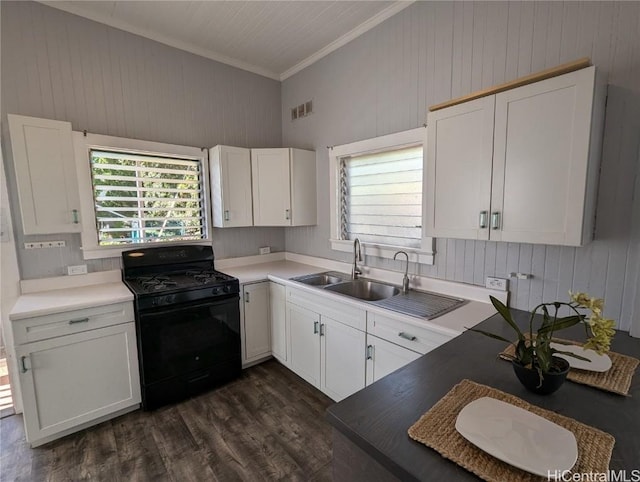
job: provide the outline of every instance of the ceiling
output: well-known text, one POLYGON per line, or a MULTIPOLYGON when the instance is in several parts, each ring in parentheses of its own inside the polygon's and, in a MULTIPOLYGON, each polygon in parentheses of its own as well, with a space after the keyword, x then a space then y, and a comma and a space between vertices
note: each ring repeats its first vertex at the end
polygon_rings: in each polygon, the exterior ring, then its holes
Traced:
POLYGON ((286 1, 97 1, 55 1, 41 3, 173 46, 221 62, 277 80, 283 80, 335 50, 410 5, 413 1, 318 1, 308 0, 286 1))

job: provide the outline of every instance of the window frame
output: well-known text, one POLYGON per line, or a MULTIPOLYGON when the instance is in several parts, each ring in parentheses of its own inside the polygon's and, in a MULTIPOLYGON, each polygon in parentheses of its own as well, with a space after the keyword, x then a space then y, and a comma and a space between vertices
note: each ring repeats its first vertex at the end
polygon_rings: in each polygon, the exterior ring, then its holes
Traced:
POLYGON ((422 203, 422 231, 420 248, 408 248, 404 247, 370 243, 362 243, 364 255, 392 259, 395 253, 400 250, 407 252, 409 256, 409 261, 430 265, 434 265, 434 238, 424 236, 425 216, 425 190, 426 140, 427 136, 425 127, 408 130, 337 146, 329 149, 330 180, 329 184, 330 200, 330 245, 332 250, 344 252, 353 252, 353 241, 340 239, 340 199, 339 184, 340 158, 349 157, 412 146, 421 143, 423 147, 423 180, 422 203))
POLYGON ((140 247, 147 247, 191 244, 210 245, 212 241, 211 236, 211 203, 209 183, 209 173, 206 153, 200 148, 95 134, 73 131, 73 140, 80 197, 81 247, 84 259, 98 259, 116 257, 120 257, 122 252, 140 247), (101 150, 130 153, 139 155, 172 156, 199 161, 201 166, 203 204, 204 216, 205 238, 197 240, 189 240, 171 241, 159 243, 139 243, 116 246, 99 246, 93 192, 90 154, 91 150, 101 150))

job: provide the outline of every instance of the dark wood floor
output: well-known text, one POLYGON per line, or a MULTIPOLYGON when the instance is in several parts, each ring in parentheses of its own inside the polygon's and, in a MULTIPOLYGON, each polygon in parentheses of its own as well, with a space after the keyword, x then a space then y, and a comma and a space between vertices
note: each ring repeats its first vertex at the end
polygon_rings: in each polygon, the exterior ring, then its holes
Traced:
POLYGON ((25 440, 21 416, 16 415, 0 420, 0 481, 68 481, 72 480, 127 481, 186 481, 331 480, 331 429, 324 419, 324 411, 332 401, 275 361, 272 360, 244 371, 239 380, 196 398, 151 412, 136 411, 35 449, 30 449, 25 440))

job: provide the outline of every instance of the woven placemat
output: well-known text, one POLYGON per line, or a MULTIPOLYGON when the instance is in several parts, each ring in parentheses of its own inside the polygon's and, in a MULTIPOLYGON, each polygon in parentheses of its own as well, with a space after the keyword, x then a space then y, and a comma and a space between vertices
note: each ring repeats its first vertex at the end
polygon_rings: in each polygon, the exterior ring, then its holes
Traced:
MULTIPOLYGON (((608 356, 610 357, 612 364, 611 368, 605 372, 596 372, 571 368, 567 376, 568 380, 618 394, 623 395, 628 395, 634 373, 640 362, 640 360, 633 357, 609 351, 608 356)), ((512 343, 504 349, 499 355, 503 360, 510 360, 515 353, 515 347, 512 343)), ((564 344, 570 344, 582 346, 579 342, 554 338, 553 341, 564 344)))
MULTIPOLYGON (((471 402, 482 397, 489 397, 503 401, 527 410, 571 431, 576 438, 578 449, 578 459, 571 472, 576 474, 593 473, 604 473, 608 470, 615 439, 609 434, 559 414, 540 408, 514 396, 493 388, 470 381, 465 379, 454 387, 436 404, 408 429, 408 433, 411 438, 437 451, 444 457, 450 460, 486 481, 539 481, 548 479, 525 472, 495 458, 477 447, 460 435, 455 428, 455 422, 460 411, 471 402)), ((574 480, 566 476, 563 480, 574 480)))

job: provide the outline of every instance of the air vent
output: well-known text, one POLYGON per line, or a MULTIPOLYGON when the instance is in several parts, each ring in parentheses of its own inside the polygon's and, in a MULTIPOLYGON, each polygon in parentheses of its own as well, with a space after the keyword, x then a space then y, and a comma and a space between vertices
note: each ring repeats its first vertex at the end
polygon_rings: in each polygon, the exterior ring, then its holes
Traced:
POLYGON ((307 116, 312 113, 313 107, 313 103, 311 100, 291 108, 291 120, 293 121, 307 116))

